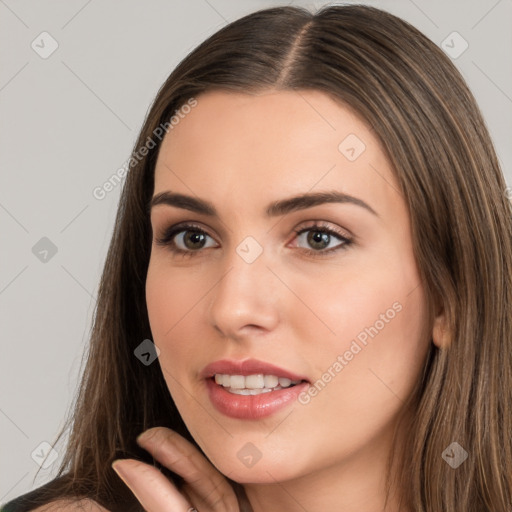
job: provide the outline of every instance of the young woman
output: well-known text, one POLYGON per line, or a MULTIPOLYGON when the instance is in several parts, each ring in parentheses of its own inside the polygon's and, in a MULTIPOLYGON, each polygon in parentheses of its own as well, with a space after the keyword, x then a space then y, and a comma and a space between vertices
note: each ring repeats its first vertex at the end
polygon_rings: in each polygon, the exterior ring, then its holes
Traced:
POLYGON ((406 22, 376 8, 361 6, 328 6, 313 14, 302 8, 280 7, 253 13, 219 30, 182 61, 160 89, 134 149, 103 274, 88 358, 65 457, 56 480, 8 504, 4 511, 54 510, 167 511, 303 511, 510 512, 512 499, 512 212, 503 175, 479 109, 459 72, 438 47, 406 22))

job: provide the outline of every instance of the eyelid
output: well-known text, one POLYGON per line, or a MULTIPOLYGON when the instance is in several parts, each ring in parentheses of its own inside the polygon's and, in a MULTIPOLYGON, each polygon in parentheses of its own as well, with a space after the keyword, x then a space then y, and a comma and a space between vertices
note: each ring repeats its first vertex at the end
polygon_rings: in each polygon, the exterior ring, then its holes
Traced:
MULTIPOLYGON (((171 241, 175 236, 181 232, 186 231, 191 231, 195 229, 199 231, 203 232, 208 236, 217 242, 214 236, 211 235, 207 228, 203 227, 200 223, 196 223, 195 221, 183 221, 176 224, 172 224, 166 225, 160 230, 161 236, 156 238, 156 243, 159 245, 170 245, 171 241)), ((188 252, 195 252, 193 251, 185 251, 188 252)))
MULTIPOLYGON (((354 242, 356 237, 346 230, 336 225, 324 220, 309 220, 302 223, 292 231, 296 234, 292 240, 296 240, 302 233, 315 230, 324 232, 331 236, 337 237, 340 242, 338 245, 330 249, 318 250, 303 248, 299 248, 302 253, 315 257, 325 257, 344 249, 348 248, 354 242)), ((196 250, 185 250, 177 247, 174 240, 177 235, 183 232, 196 230, 211 238, 217 243, 215 237, 210 234, 207 228, 194 221, 183 221, 176 224, 171 224, 167 227, 163 228, 161 236, 156 238, 156 244, 161 246, 168 247, 171 252, 182 257, 199 256, 203 254, 205 249, 211 249, 216 247, 200 248, 196 250)))
POLYGON ((331 231, 344 238, 352 240, 356 238, 351 232, 344 228, 339 227, 339 226, 328 221, 317 219, 319 220, 315 220, 305 221, 306 224, 302 223, 296 228, 293 231, 296 233, 304 230, 316 228, 323 229, 331 231))
POLYGON ((354 242, 355 237, 345 231, 337 226, 333 227, 329 222, 316 220, 314 221, 309 221, 310 224, 297 227, 293 230, 296 234, 295 241, 303 232, 314 231, 326 233, 331 237, 337 238, 340 242, 334 247, 328 248, 330 249, 317 250, 305 248, 301 248, 302 253, 314 258, 326 258, 335 255, 339 252, 348 249, 354 242))
MULTIPOLYGON (((319 219, 311 219, 302 222, 295 228, 291 230, 295 233, 304 229, 318 227, 324 228, 335 232, 340 235, 348 239, 356 239, 357 237, 351 232, 345 228, 342 228, 332 222, 319 219)), ((165 233, 171 229, 186 228, 194 228, 206 232, 211 238, 215 239, 215 237, 209 233, 209 228, 205 227, 199 222, 184 220, 186 221, 181 221, 175 224, 169 223, 164 223, 164 227, 160 230, 165 233)))

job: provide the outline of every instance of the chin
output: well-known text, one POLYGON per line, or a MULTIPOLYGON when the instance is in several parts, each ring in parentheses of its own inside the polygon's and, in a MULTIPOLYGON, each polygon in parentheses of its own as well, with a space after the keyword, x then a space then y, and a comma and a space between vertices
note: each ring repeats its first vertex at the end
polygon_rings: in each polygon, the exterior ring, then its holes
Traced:
POLYGON ((228 445, 222 450, 215 449, 207 451, 209 459, 220 472, 227 477, 241 484, 273 484, 297 478, 308 473, 307 460, 301 460, 293 454, 293 450, 289 451, 282 449, 276 451, 272 445, 263 447, 260 443, 261 451, 251 441, 247 440, 242 443, 237 443, 236 447, 228 445))
POLYGON ((299 476, 295 470, 293 470, 289 462, 282 465, 271 464, 263 464, 261 461, 251 468, 244 468, 235 462, 231 463, 225 461, 219 469, 225 476, 240 484, 274 484, 290 480, 299 476))

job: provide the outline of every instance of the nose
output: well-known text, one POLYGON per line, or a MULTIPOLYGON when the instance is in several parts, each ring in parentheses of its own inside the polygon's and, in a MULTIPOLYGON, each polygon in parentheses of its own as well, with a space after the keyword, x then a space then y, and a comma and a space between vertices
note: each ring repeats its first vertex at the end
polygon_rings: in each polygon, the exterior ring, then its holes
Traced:
POLYGON ((222 276, 212 291, 209 312, 211 325, 225 337, 235 340, 240 341, 245 337, 258 335, 276 328, 280 315, 278 304, 279 294, 283 292, 283 286, 272 270, 272 263, 266 256, 265 250, 253 261, 245 254, 234 249, 224 259, 222 276))

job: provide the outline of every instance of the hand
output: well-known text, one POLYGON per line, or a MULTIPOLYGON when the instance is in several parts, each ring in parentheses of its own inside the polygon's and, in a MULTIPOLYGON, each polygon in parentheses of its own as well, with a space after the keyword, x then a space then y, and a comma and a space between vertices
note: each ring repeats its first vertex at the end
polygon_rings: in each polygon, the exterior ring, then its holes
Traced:
POLYGON ((210 463, 196 447, 174 431, 164 427, 154 427, 146 431, 136 439, 138 443, 163 465, 184 478, 185 482, 181 491, 154 466, 132 459, 119 459, 113 462, 112 467, 133 493, 147 512, 193 512, 196 507, 199 512, 240 512, 237 498, 231 486, 224 476, 210 463))

